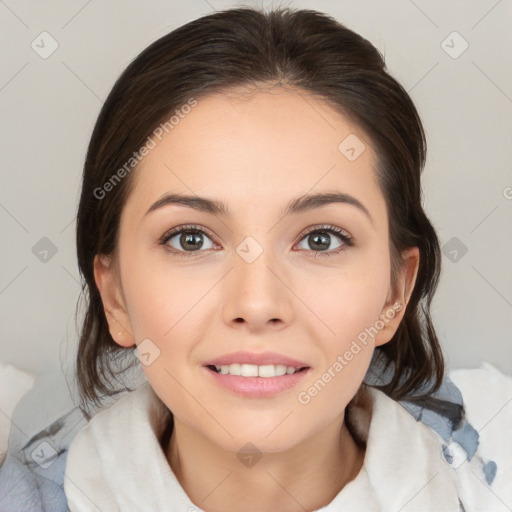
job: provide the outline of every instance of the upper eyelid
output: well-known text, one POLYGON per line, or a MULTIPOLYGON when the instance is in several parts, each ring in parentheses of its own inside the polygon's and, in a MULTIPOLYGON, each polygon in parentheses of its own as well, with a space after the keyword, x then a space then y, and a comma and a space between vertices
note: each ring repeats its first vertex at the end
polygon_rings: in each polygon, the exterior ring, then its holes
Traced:
POLYGON ((336 226, 332 225, 322 224, 324 225, 315 225, 309 228, 306 228, 304 232, 303 230, 302 236, 305 236, 313 232, 318 231, 329 231, 339 236, 341 234, 346 234, 346 236, 352 239, 353 238, 351 234, 346 230, 343 228, 337 228, 336 226), (332 228, 336 228, 342 231, 344 233, 337 233, 335 229, 332 228))

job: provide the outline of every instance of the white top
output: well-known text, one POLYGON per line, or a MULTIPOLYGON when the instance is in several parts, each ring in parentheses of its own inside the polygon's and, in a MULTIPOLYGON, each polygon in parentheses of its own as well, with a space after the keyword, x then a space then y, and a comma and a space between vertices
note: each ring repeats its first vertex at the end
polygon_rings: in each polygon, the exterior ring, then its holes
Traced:
MULTIPOLYGON (((481 464, 476 461, 481 445, 470 463, 467 459, 458 467, 451 467, 442 456, 442 440, 435 431, 417 420, 400 404, 378 390, 369 388, 374 408, 365 423, 357 425, 368 435, 364 464, 356 478, 347 484, 330 503, 316 512, 332 512, 344 510, 352 512, 368 512, 377 511, 402 512, 441 511, 445 512, 510 511, 512 504, 511 492, 505 482, 510 480, 510 474, 500 480, 500 466, 498 462, 498 475, 490 488, 486 483, 481 464), (495 484, 501 481, 503 486, 496 488, 495 484)), ((70 512, 100 511, 105 512, 123 511, 198 512, 204 510, 191 501, 175 476, 159 443, 169 412, 146 380, 138 389, 123 396, 112 406, 96 414, 78 433, 69 447, 64 482, 64 487, 70 512)), ((508 454, 512 448, 508 442, 508 454)))

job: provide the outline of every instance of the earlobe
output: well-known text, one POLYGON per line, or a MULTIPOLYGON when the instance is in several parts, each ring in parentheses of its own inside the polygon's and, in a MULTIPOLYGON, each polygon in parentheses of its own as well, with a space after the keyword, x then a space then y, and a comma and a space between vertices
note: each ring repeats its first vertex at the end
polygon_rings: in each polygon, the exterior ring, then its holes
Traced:
POLYGON ((420 253, 418 247, 412 247, 402 253, 403 262, 399 273, 397 287, 390 291, 394 294, 388 298, 380 316, 384 325, 378 334, 375 339, 375 346, 383 345, 392 339, 398 328, 404 316, 407 305, 415 286, 419 265, 420 253))
POLYGON ((130 319, 125 306, 120 286, 120 280, 111 257, 104 255, 96 255, 94 259, 94 274, 96 285, 100 293, 105 313, 109 326, 110 333, 115 342, 122 346, 127 347, 133 346, 135 342, 131 327, 130 319))

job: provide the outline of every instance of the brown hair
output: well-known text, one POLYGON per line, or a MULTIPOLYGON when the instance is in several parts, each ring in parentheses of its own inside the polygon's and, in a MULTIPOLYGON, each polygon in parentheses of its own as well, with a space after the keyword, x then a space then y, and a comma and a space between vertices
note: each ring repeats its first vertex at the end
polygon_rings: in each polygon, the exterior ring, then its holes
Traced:
POLYGON ((438 238, 422 207, 420 177, 425 163, 426 143, 422 124, 414 104, 404 89, 387 71, 383 57, 370 42, 325 14, 310 10, 275 9, 267 12, 248 8, 237 8, 213 13, 183 25, 152 43, 131 62, 117 80, 102 108, 92 134, 83 170, 83 183, 77 217, 77 251, 86 309, 80 336, 76 368, 81 404, 100 404, 102 399, 130 388, 115 389, 112 385, 125 370, 139 364, 131 349, 120 347, 111 337, 93 271, 94 255, 115 254, 121 211, 130 192, 131 174, 116 182, 114 191, 99 198, 97 192, 131 157, 143 144, 155 128, 190 99, 240 86, 260 87, 277 84, 312 93, 349 118, 367 134, 378 157, 378 180, 387 204, 390 236, 391 282, 394 286, 402 250, 416 246, 421 253, 416 283, 401 323, 391 341, 376 349, 388 364, 395 366, 391 382, 377 387, 394 399, 400 399, 429 383, 431 393, 440 387, 444 371, 443 355, 430 316, 430 305, 440 275, 440 251, 438 238))

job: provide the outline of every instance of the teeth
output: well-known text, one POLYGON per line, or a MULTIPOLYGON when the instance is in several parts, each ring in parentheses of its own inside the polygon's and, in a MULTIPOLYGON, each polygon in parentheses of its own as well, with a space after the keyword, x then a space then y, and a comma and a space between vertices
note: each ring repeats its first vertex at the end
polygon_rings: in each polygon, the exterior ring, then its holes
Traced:
POLYGON ((233 363, 235 364, 228 365, 214 366, 219 373, 248 377, 261 377, 266 378, 285 375, 286 374, 293 374, 298 370, 293 367, 288 367, 284 365, 265 365, 259 366, 257 365, 233 363))

